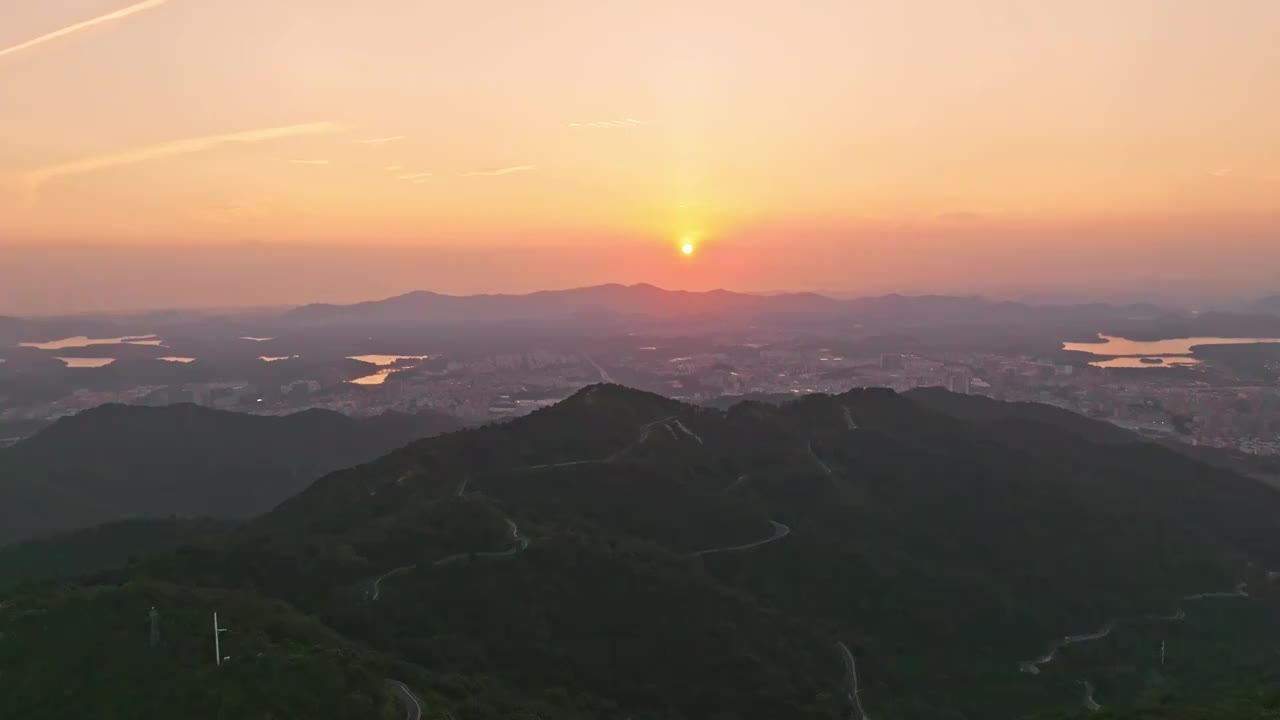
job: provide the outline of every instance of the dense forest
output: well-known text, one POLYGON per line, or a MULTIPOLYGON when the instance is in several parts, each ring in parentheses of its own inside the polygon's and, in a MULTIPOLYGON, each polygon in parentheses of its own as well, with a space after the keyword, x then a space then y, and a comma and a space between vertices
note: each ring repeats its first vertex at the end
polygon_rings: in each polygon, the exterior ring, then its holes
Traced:
POLYGON ((0 543, 109 522, 174 515, 246 518, 266 511, 329 472, 376 458, 417 439, 458 429, 461 423, 449 416, 393 414, 358 420, 331 411, 311 410, 283 417, 257 416, 184 404, 161 407, 105 405, 61 420, 11 448, 0 450, 0 543))
MULTIPOLYGON (((777 404, 745 401, 727 409, 699 408, 617 386, 599 385, 522 419, 418 441, 370 463, 332 473, 265 515, 230 529, 176 538, 151 553, 102 554, 95 573, 69 586, 28 586, 4 603, 84 614, 81 633, 62 637, 58 658, 98 652, 94 613, 138 615, 99 598, 139 598, 140 588, 168 588, 175 622, 188 606, 223 612, 272 656, 286 641, 265 606, 289 618, 304 663, 281 683, 333 676, 324 690, 344 696, 314 717, 396 709, 386 678, 412 685, 432 715, 463 720, 516 717, 641 719, 916 718, 1204 717, 1270 717, 1280 660, 1271 641, 1280 631, 1280 593, 1267 570, 1279 567, 1280 496, 1270 487, 1057 409, 929 392, 862 390, 777 404)), ((10 655, 0 655, 0 680, 22 676, 35 683, 59 665, 19 670, 21 652, 40 635, 8 629, 12 612, 0 620, 10 655)), ((252 673, 240 676, 243 718, 277 713, 252 673)), ((216 673, 195 652, 169 663, 166 672, 216 673)), ((117 699, 122 708, 152 701, 152 690, 135 689, 117 699)), ((61 564, 64 544, 26 546, 61 564)), ((184 717, 218 717, 193 708, 184 717)))

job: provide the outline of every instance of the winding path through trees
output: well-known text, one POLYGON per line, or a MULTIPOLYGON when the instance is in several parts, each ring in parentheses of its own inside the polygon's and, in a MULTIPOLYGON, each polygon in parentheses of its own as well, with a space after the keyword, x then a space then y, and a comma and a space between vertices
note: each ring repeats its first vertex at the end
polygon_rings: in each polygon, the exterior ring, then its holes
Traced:
POLYGON ((749 474, 742 474, 733 482, 722 490, 720 492, 721 495, 727 495, 731 493, 749 479, 749 474))
POLYGON ((812 441, 809 441, 806 446, 807 454, 816 465, 821 469, 824 474, 829 476, 833 475, 833 471, 815 452, 812 445, 812 441))
POLYGON ((402 682, 396 680, 388 679, 387 681, 392 687, 405 709, 405 720, 421 720, 422 714, 422 704, 419 698, 402 682))
POLYGON ((1095 687, 1088 681, 1081 681, 1084 689, 1083 703, 1086 708, 1091 711, 1096 711, 1101 709, 1101 705, 1094 700, 1094 695, 1095 687))
MULTIPOLYGON (((1048 664, 1055 658, 1058 651, 1064 647, 1074 644, 1102 639, 1109 635, 1120 620, 1111 620, 1101 630, 1094 633, 1066 636, 1054 642, 1045 654, 1034 660, 1024 662, 1020 664, 1020 671, 1034 675, 1040 673, 1040 665, 1048 664)), ((1247 582, 1239 582, 1231 592, 1208 592, 1182 596, 1181 601, 1186 602, 1214 598, 1248 598, 1247 582)), ((1173 614, 1168 616, 1159 616, 1149 615, 1139 616, 1136 620, 1151 620, 1169 622, 1179 622, 1186 618, 1185 609, 1179 606, 1173 614)))
POLYGON ((373 582, 369 594, 370 599, 375 601, 380 598, 381 584, 384 580, 394 575, 410 570, 415 569, 418 565, 406 565, 391 570, 378 577, 373 582))
POLYGON ((855 658, 850 650, 844 642, 838 640, 836 644, 842 655, 846 665, 847 675, 847 697, 855 715, 854 720, 870 720, 861 703, 859 683, 855 658))
POLYGON ((790 534, 791 530, 789 526, 775 521, 769 520, 775 532, 769 537, 761 540, 739 545, 707 549, 690 553, 691 558, 716 553, 740 551, 748 550, 757 547, 774 542, 783 538, 790 534))

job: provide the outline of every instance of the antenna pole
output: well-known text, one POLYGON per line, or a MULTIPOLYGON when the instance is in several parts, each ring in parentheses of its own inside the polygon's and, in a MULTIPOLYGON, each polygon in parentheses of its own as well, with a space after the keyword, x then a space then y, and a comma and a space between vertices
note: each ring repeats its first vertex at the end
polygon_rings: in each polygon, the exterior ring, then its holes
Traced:
POLYGON ((223 658, 220 649, 220 634, 226 631, 226 628, 219 627, 217 613, 213 612, 213 624, 215 647, 215 654, 217 666, 220 666, 223 658))
POLYGON ((153 605, 149 611, 150 631, 150 645, 153 649, 158 646, 160 641, 160 635, 158 619, 158 612, 153 605))

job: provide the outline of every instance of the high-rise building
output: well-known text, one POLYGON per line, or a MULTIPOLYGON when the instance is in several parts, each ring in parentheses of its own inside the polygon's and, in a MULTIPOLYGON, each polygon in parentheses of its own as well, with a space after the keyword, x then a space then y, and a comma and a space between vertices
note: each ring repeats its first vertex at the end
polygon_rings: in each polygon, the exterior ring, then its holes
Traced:
POLYGON ((971 390, 970 383, 970 375, 966 372, 954 372, 948 378, 948 390, 954 393, 969 395, 971 390))

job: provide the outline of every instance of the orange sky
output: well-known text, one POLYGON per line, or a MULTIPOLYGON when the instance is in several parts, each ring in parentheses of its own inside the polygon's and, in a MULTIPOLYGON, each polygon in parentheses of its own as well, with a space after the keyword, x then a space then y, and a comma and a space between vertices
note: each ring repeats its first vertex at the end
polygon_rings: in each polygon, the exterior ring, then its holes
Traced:
MULTIPOLYGON (((988 0, 611 2, 603 0, 424 2, 420 0, 0 0, 0 284, 26 282, 33 289, 0 291, 0 312, 53 309, 4 259, 43 253, 41 271, 88 256, 77 248, 123 246, 225 248, 228 257, 248 258, 243 243, 287 244, 325 280, 343 268, 318 245, 343 245, 452 259, 448 275, 398 272, 359 289, 374 294, 445 285, 457 292, 529 289, 610 280, 645 280, 666 286, 861 290, 1104 288, 1142 278, 1263 285, 1280 272, 1280 3, 1273 0, 988 0), (679 245, 691 236, 700 247, 691 259, 679 258, 679 245), (492 256, 499 250, 523 266, 507 269, 492 256)), ((116 306, 226 304, 240 297, 213 284, 199 296, 176 286, 170 301, 103 285, 116 306)), ((324 283, 266 293, 271 302, 311 301, 324 283)))

